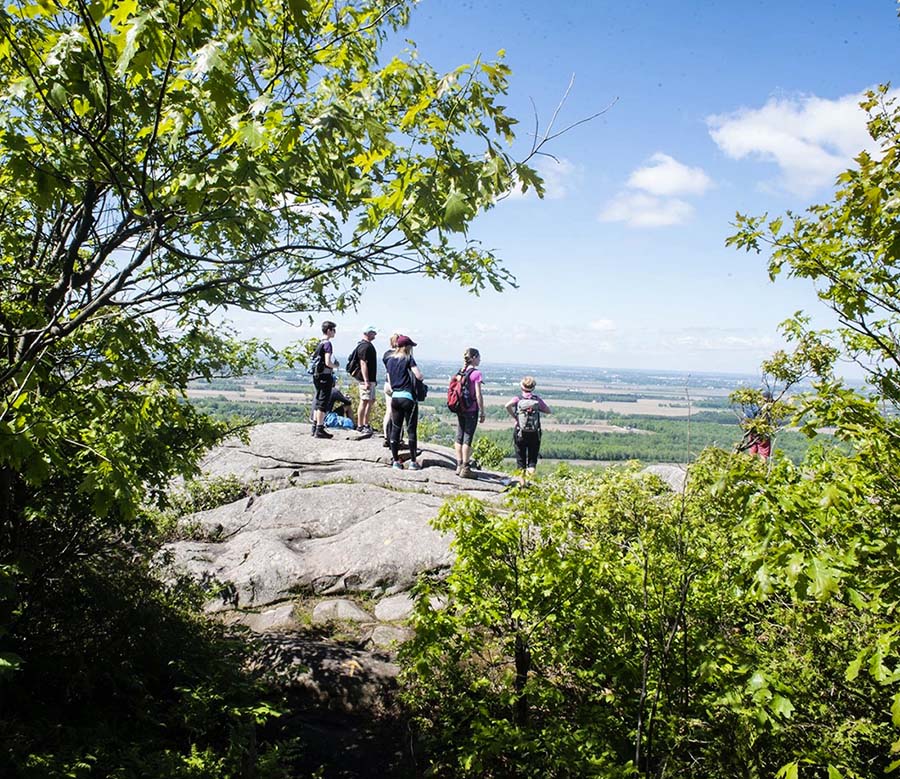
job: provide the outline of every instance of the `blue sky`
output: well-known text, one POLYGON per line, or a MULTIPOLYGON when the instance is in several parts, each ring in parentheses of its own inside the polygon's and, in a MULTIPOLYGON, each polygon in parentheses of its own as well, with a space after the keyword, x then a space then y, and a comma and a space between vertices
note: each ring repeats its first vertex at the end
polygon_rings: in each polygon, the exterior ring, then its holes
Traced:
MULTIPOLYGON (((338 351, 349 351, 363 325, 372 322, 382 332, 375 344, 383 347, 391 329, 411 333, 421 358, 453 359, 468 346, 480 347, 486 364, 500 362, 750 373, 780 344, 776 325, 799 308, 822 313, 809 284, 789 280, 767 281, 766 258, 724 248, 735 212, 776 214, 832 199, 834 177, 868 141, 858 99, 864 89, 897 78, 900 26, 893 0, 745 2, 643 2, 496 0, 422 0, 405 35, 417 43, 421 56, 442 71, 504 49, 513 72, 507 105, 521 121, 512 155, 521 158, 530 146, 534 103, 543 126, 550 119, 573 76, 574 84, 556 123, 559 128, 612 105, 603 116, 556 139, 549 148, 557 161, 546 158, 537 163, 547 182, 547 198, 509 198, 475 222, 469 234, 496 252, 518 280, 519 289, 473 297, 446 283, 414 278, 386 278, 371 286, 359 311, 339 316, 338 351)), ((314 332, 271 322, 253 329, 280 344, 314 332)))

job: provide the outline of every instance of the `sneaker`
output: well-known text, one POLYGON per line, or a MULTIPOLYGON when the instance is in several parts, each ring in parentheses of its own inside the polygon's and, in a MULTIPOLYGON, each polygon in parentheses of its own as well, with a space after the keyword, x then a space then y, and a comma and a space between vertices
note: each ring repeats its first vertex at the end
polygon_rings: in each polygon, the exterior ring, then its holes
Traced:
POLYGON ((386 439, 385 439, 383 443, 383 448, 390 448, 390 441, 386 439))
POLYGON ((332 439, 334 436, 326 431, 324 427, 318 427, 314 435, 315 438, 324 439, 332 439))
POLYGON ((363 439, 370 438, 373 436, 373 432, 370 428, 364 427, 360 427, 357 432, 359 432, 358 439, 363 439))
POLYGON ((411 470, 416 471, 422 470, 422 466, 415 461, 412 461, 409 466, 410 471, 411 470))
POLYGON ((392 462, 391 468, 394 469, 399 470, 403 470, 404 468, 403 463, 400 461, 396 460, 392 462))

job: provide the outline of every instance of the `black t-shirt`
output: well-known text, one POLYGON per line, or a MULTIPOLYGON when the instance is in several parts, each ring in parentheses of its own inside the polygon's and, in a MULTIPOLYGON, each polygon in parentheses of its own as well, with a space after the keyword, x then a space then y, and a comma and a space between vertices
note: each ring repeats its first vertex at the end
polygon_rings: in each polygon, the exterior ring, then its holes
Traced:
POLYGON ((322 357, 321 368, 319 372, 321 374, 333 374, 333 368, 328 367, 325 362, 326 358, 326 354, 333 354, 333 345, 329 339, 324 339, 319 342, 316 352, 322 357))
MULTIPOLYGON (((377 382, 377 353, 373 344, 367 340, 363 339, 358 345, 356 350, 358 358, 361 364, 364 360, 367 364, 369 382, 377 382)), ((360 367, 359 375, 362 376, 362 371, 360 367)))

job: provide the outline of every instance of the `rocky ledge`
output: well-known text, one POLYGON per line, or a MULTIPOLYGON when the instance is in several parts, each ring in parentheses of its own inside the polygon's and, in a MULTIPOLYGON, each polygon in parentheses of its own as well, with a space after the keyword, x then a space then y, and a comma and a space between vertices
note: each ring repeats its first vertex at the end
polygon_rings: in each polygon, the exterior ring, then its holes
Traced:
MULTIPOLYGON (((291 714, 299 726, 324 734, 321 755, 333 755, 336 742, 347 755, 365 755, 358 772, 351 764, 332 765, 324 776, 369 776, 375 756, 389 761, 378 767, 382 775, 405 775, 399 768, 409 757, 395 722, 397 713, 392 704, 397 674, 394 649, 410 635, 405 624, 414 604, 408 592, 420 573, 448 568, 452 560, 449 536, 437 532, 429 525, 447 499, 466 494, 498 505, 512 480, 504 474, 480 471, 470 480, 456 476, 453 449, 421 443, 420 470, 394 470, 382 437, 360 438, 354 430, 332 430, 332 440, 314 439, 307 424, 273 423, 252 428, 248 441, 231 440, 209 453, 201 468, 210 477, 234 476, 246 484, 261 482, 255 496, 180 519, 182 540, 168 544, 161 555, 173 572, 216 584, 206 608, 216 619, 254 631, 258 638, 257 667, 296 704, 291 714)), ((684 487, 684 470, 673 466, 650 467, 676 490, 684 487)), ((315 770, 316 745, 310 744, 310 770, 315 770)))

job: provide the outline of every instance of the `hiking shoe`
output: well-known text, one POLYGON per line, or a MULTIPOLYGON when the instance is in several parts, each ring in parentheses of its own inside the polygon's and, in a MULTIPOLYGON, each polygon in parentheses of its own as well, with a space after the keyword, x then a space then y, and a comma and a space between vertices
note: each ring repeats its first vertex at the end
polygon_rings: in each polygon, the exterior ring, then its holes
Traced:
POLYGON ((324 439, 332 439, 334 436, 326 431, 324 427, 318 427, 314 435, 315 438, 324 439))
POLYGON ((409 469, 412 470, 417 471, 422 470, 422 466, 415 461, 412 461, 409 466, 409 469))
POLYGON ((467 466, 462 466, 459 471, 458 474, 460 478, 467 479, 475 478, 475 475, 471 469, 467 466))
POLYGON ((403 463, 400 461, 396 460, 392 462, 391 468, 394 469, 399 470, 403 470, 404 468, 403 463))

